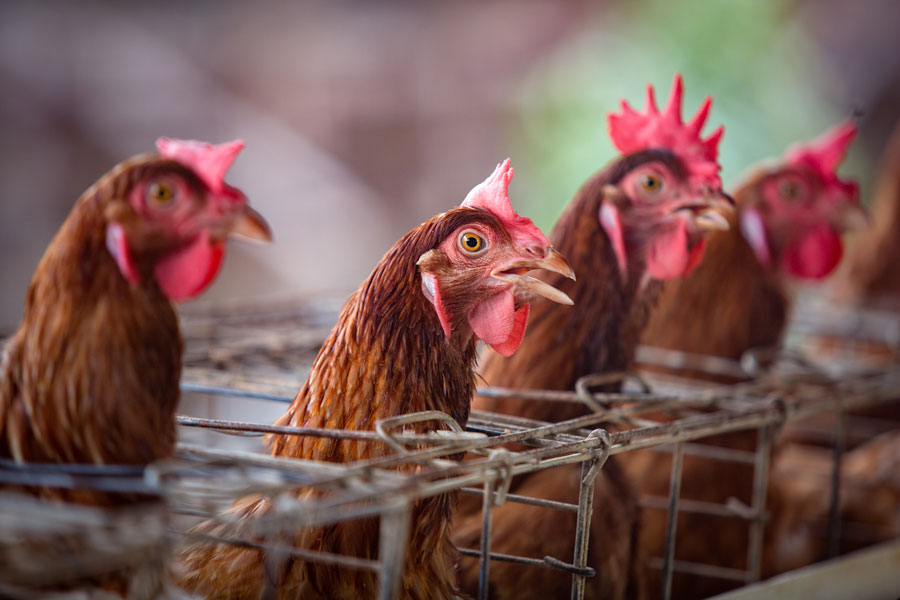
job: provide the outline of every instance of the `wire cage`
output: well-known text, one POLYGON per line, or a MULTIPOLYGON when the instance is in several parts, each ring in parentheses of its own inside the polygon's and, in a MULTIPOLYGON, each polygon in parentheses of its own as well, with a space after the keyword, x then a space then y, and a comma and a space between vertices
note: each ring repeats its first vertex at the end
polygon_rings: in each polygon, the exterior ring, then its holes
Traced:
POLYGON ((32 598, 37 596, 51 598, 103 597, 74 591, 86 587, 114 572, 127 572, 138 588, 151 589, 168 564, 171 547, 167 529, 170 518, 169 508, 159 486, 154 484, 148 470, 142 467, 54 464, 24 465, 3 459, 0 463, 0 480, 4 488, 0 495, 0 596, 7 598, 32 598), (85 493, 104 498, 104 507, 78 504, 72 500, 85 493), (22 492, 38 487, 44 490, 40 498, 22 492))
MULTIPOLYGON (((552 424, 515 416, 473 411, 465 431, 447 415, 432 411, 383 419, 373 432, 269 426, 293 398, 339 310, 340 299, 325 297, 279 305, 186 311, 182 315, 186 346, 182 409, 207 417, 179 415, 180 440, 175 458, 149 467, 130 482, 164 498, 167 517, 157 520, 155 532, 142 535, 149 545, 164 538, 170 546, 185 538, 257 548, 272 562, 288 556, 378 572, 381 599, 397 597, 413 501, 456 490, 483 498, 480 547, 459 549, 464 560, 478 560, 481 580, 478 597, 487 599, 490 564, 503 560, 534 569, 551 569, 571 575, 571 598, 582 598, 595 573, 587 556, 595 481, 609 456, 636 451, 666 452, 672 457, 669 496, 643 497, 641 507, 669 512, 664 555, 650 558, 662 576, 661 596, 670 598, 673 573, 683 572, 744 583, 760 580, 772 446, 781 432, 795 426, 800 433, 821 435, 831 449, 830 475, 824 485, 830 504, 825 533, 830 554, 838 554, 842 530, 838 509, 842 491, 841 464, 846 444, 872 436, 872 421, 851 416, 854 410, 898 401, 900 369, 891 356, 898 343, 884 326, 862 328, 863 317, 834 318, 833 307, 804 302, 783 351, 757 350, 737 362, 641 348, 639 360, 680 368, 752 378, 733 385, 702 385, 682 380, 650 380, 635 374, 592 375, 582 378, 571 392, 483 388, 481 395, 525 398, 533 402, 580 403, 590 409, 584 416, 552 424), (509 501, 577 515, 571 556, 500 554, 491 550, 492 508, 509 501), (675 560, 679 512, 743 519, 749 528, 745 571, 675 560), (752 502, 705 503, 679 497, 684 456, 699 456, 753 466, 752 502), (382 442, 394 451, 389 455, 359 463, 338 464, 276 458, 264 453, 259 438, 268 433, 382 442), (284 543, 285 534, 302 528, 374 516, 381 519, 378 558, 368 559, 304 550, 284 543), (248 494, 269 496, 275 509, 253 525, 252 535, 229 539, 187 532, 199 518, 228 521, 223 509, 248 494), (579 494, 567 502, 507 493, 514 476, 578 463, 582 466, 579 494), (749 452, 697 443, 715 434, 756 430, 757 446, 749 452), (252 418, 218 418, 225 403, 253 403, 252 418), (439 421, 440 429, 426 434, 408 433, 403 427, 418 421, 439 421), (627 382, 623 393, 595 393, 594 387, 618 378, 627 382), (880 358, 874 361, 860 348, 876 340, 880 358), (449 458, 464 451, 470 455, 463 462, 449 458), (297 494, 298 489, 322 493, 297 494)), ((44 515, 55 510, 15 497, 0 497, 0 553, 8 553, 25 521, 49 522, 44 515)), ((127 531, 136 524, 118 514, 109 521, 69 518, 85 507, 67 507, 59 512, 59 528, 83 524, 82 536, 102 522, 127 531)), ((0 572, 0 580, 26 586, 36 582, 19 563, 7 563, 0 572)), ((70 478, 62 482, 41 480, 42 484, 78 487, 80 480, 70 478)), ((5 465, 2 474, 34 472, 5 465)), ((98 557, 109 550, 97 544, 98 557)))

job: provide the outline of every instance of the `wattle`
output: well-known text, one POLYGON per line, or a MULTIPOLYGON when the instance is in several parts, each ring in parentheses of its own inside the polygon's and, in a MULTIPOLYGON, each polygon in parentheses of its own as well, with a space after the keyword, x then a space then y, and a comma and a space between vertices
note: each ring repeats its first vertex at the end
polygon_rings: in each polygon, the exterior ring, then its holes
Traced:
POLYGON ((700 262, 705 248, 705 238, 691 247, 688 242, 688 226, 684 220, 679 219, 672 227, 654 237, 649 246, 647 261, 647 268, 651 277, 658 280, 668 280, 684 276, 691 272, 700 262))
POLYGON ((225 242, 213 241, 208 232, 204 231, 185 247, 162 258, 154 265, 154 273, 156 280, 167 297, 176 302, 185 301, 199 294, 212 282, 219 270, 224 254, 225 242))
POLYGON ((511 356, 521 344, 525 331, 530 310, 530 305, 526 305, 516 310, 513 290, 509 289, 497 294, 475 306, 468 316, 470 325, 475 335, 486 343, 499 354, 506 357, 511 356))
POLYGON ((784 267, 793 276, 804 279, 821 279, 831 273, 841 260, 843 252, 843 245, 839 235, 828 223, 823 223, 807 231, 800 239, 786 249, 783 260, 784 267))

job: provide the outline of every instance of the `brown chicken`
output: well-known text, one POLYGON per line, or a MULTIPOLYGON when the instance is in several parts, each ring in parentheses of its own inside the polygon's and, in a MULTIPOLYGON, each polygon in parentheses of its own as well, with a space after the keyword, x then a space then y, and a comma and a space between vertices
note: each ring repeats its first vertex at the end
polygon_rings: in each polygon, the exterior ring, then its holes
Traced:
MULTIPOLYGON (((837 178, 837 168, 856 132, 850 122, 841 124, 813 142, 791 148, 780 162, 753 172, 734 194, 739 208, 731 229, 710 236, 708 257, 689 277, 667 283, 642 339, 645 344, 692 353, 738 359, 751 348, 776 346, 780 342, 790 305, 788 278, 815 280, 825 277, 836 267, 842 255, 841 230, 866 223, 866 216, 859 204, 857 184, 837 178)), ((746 568, 748 526, 745 520, 684 513, 679 514, 676 559, 739 569, 746 568)), ((686 455, 683 465, 681 498, 724 504, 732 496, 749 506, 752 497, 752 466, 686 455)), ((651 451, 626 454, 620 459, 640 493, 667 497, 671 467, 669 458, 651 451)), ((735 582, 675 573, 673 598, 702 598, 735 587, 735 582)), ((661 509, 644 510, 641 540, 651 556, 663 556, 667 513, 661 509)), ((754 450, 757 434, 753 431, 716 436, 704 442, 745 450, 754 450)), ((647 578, 654 590, 660 590, 659 571, 650 570, 647 578)), ((781 510, 778 493, 772 491, 768 507, 773 513, 781 510)), ((688 374, 723 383, 736 379, 693 372, 688 374)), ((766 575, 782 570, 772 561, 765 566, 766 575)))
MULTIPOLYGON (((136 156, 117 165, 82 195, 45 253, 33 277, 26 300, 23 324, 6 345, 0 372, 0 456, 23 463, 78 463, 143 465, 172 454, 175 441, 175 411, 179 398, 182 344, 172 300, 183 301, 200 293, 211 281, 221 265, 226 235, 235 232, 259 239, 271 239, 266 223, 248 206, 243 193, 223 182, 223 176, 244 144, 240 141, 217 146, 162 138, 156 143, 160 153, 136 156)), ((133 501, 134 497, 83 491, 66 494, 45 488, 30 490, 42 496, 105 506, 133 501)), ((107 586, 131 597, 155 597, 151 591, 127 589, 127 577, 111 576, 107 586)))
MULTIPOLYGON (((539 296, 570 304, 571 300, 553 287, 524 274, 528 269, 546 269, 573 278, 572 270, 531 221, 514 213, 506 192, 512 173, 507 160, 484 182, 470 192, 462 206, 435 217, 406 234, 389 251, 346 304, 333 331, 324 344, 302 389, 277 425, 373 430, 378 419, 419 411, 441 410, 465 426, 475 385, 476 340, 482 339, 502 355, 513 354, 522 339, 532 300, 539 296)), ((264 573, 262 557, 257 551, 238 547, 194 544, 184 548, 180 556, 186 571, 180 582, 187 589, 210 598, 260 598, 267 586, 274 586, 279 598, 371 598, 377 594, 376 574, 301 560, 287 560, 276 573, 264 573)), ((449 538, 449 522, 454 493, 416 502, 401 590, 404 598, 450 598, 454 597, 456 552, 449 538)), ((375 559, 378 546, 377 519, 368 519, 294 533, 293 542, 297 547, 375 559)), ((273 456, 347 462, 387 454, 385 445, 290 436, 274 436, 269 440, 273 456)), ((233 537, 256 515, 266 512, 271 506, 266 498, 247 498, 229 510, 245 519, 236 529, 209 522, 198 525, 198 531, 233 537)))
MULTIPOLYGON (((703 253, 706 229, 724 226, 725 221, 712 207, 731 206, 722 196, 716 157, 721 128, 705 139, 699 136, 712 102, 708 98, 690 123, 681 123, 682 81, 676 77, 669 101, 661 113, 656 109, 652 87, 648 87, 647 113, 638 113, 623 102, 621 113, 609 115, 610 135, 623 156, 587 181, 567 207, 551 233, 551 240, 566 253, 580 277, 576 283, 551 276, 547 281, 565 291, 576 301, 573 310, 561 311, 544 301, 535 302, 522 350, 509 359, 488 351, 481 374, 489 385, 523 388, 571 390, 582 375, 627 370, 659 281, 682 276, 696 267, 703 253)), ((631 489, 614 459, 609 460, 597 479, 588 565, 597 569, 597 576, 588 582, 587 598, 635 598, 643 595, 637 571, 636 537, 638 512, 631 489)), ((555 557, 562 560, 572 557, 576 515, 511 503, 493 510, 492 552, 555 557)), ((490 568, 491 598, 547 598, 565 595, 571 584, 571 574, 494 561, 490 568)), ((522 476, 512 483, 512 491, 577 503, 579 484, 578 469, 558 468, 522 476)), ((473 408, 556 422, 588 413, 583 405, 479 397, 473 408)), ((456 517, 454 539, 460 547, 477 548, 480 537, 481 505, 465 502, 456 517)), ((472 593, 478 586, 478 561, 465 558, 462 564, 463 589, 472 593)))

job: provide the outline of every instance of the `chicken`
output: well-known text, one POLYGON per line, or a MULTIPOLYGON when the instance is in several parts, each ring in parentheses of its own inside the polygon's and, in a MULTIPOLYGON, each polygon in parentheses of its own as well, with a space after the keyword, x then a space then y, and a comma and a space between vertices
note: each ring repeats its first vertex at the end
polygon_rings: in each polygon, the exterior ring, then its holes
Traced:
MULTIPOLYGON (((238 141, 216 146, 162 138, 157 143, 159 153, 139 155, 118 164, 82 195, 44 254, 29 286, 22 325, 7 343, 0 368, 0 457, 20 462, 118 464, 143 465, 172 454, 176 435, 175 411, 179 398, 182 344, 172 300, 184 301, 200 293, 214 279, 222 260, 226 236, 232 232, 267 241, 271 237, 265 221, 249 207, 243 194, 222 180, 244 143, 238 141)), ((134 497, 83 491, 66 494, 45 488, 31 489, 31 493, 105 507, 134 501, 134 497)), ((137 597, 124 581, 116 581, 111 587, 137 597)))
MULTIPOLYGON (((816 141, 792 147, 779 162, 753 172, 734 194, 739 208, 731 229, 710 235, 708 257, 689 277, 667 283, 642 339, 645 344, 692 353, 738 359, 751 348, 776 346, 780 341, 789 309, 788 279, 819 280, 831 273, 842 257, 841 231, 866 223, 855 182, 839 179, 835 172, 855 134, 855 127, 848 122, 838 125, 816 141)), ((746 568, 748 526, 746 521, 681 512, 677 527, 676 559, 739 569, 746 568)), ((753 466, 686 455, 683 464, 681 498, 724 504, 731 496, 750 505, 753 466)), ((669 459, 652 451, 623 455, 621 461, 640 493, 667 497, 671 467, 669 459)), ((734 582, 676 573, 673 586, 673 597, 706 597, 735 586, 734 582)), ((641 539, 651 556, 663 556, 667 512, 648 508, 644 511, 641 539)), ((707 438, 705 442, 743 450, 755 449, 757 434, 751 430, 707 438)), ((772 513, 786 507, 774 491, 767 505, 772 513)), ((690 372, 694 376, 725 383, 735 378, 690 372)), ((650 571, 646 579, 659 590, 659 571, 650 571)), ((769 574, 780 569, 773 563, 765 568, 769 574)))
MULTIPOLYGON (((419 411, 441 410, 465 426, 475 385, 476 340, 481 339, 502 355, 511 355, 521 343, 533 298, 541 297, 571 305, 567 296, 544 282, 523 274, 530 269, 546 269, 566 277, 575 277, 566 262, 531 221, 514 213, 506 191, 513 174, 508 159, 484 182, 473 189, 460 206, 419 225, 395 244, 346 304, 333 331, 324 344, 303 387, 277 425, 373 430, 378 419, 419 411)), ((239 547, 192 544, 180 551, 184 572, 181 585, 208 598, 260 598, 267 585, 275 586, 279 598, 374 598, 378 588, 375 573, 291 559, 267 580, 258 551, 239 547)), ((416 502, 401 589, 403 598, 452 598, 454 594, 456 552, 447 534, 454 493, 416 502)), ((376 518, 296 532, 292 539, 298 547, 367 558, 377 556, 378 538, 376 518)), ((384 445, 291 436, 273 436, 269 441, 273 456, 345 462, 384 455, 388 450, 384 445)), ((229 512, 244 519, 237 527, 201 523, 196 531, 227 536, 239 535, 255 515, 266 513, 271 505, 266 498, 250 498, 239 501, 229 512)))
MULTIPOLYGON (((731 206, 722 193, 716 158, 722 128, 704 139, 699 136, 712 102, 708 98, 690 122, 681 123, 682 80, 676 76, 670 98, 661 114, 656 108, 652 87, 648 87, 647 112, 639 113, 623 102, 621 113, 609 115, 610 136, 623 156, 589 179, 570 202, 551 233, 551 241, 569 257, 580 278, 574 283, 552 276, 546 280, 574 298, 575 308, 562 312, 546 302, 535 301, 522 349, 511 359, 488 352, 481 373, 488 385, 521 388, 572 390, 577 380, 584 375, 626 370, 660 280, 680 277, 694 269, 703 255, 706 229, 723 226, 725 220, 713 209, 731 206)), ((642 584, 634 569, 639 555, 633 542, 637 531, 637 510, 634 497, 615 459, 608 460, 596 483, 594 516, 588 565, 597 568, 597 576, 588 583, 587 598, 640 598, 642 584)), ((575 518, 570 514, 513 504, 494 509, 492 552, 515 554, 531 551, 536 559, 548 554, 564 561, 573 554, 575 518), (532 530, 538 512, 545 535, 527 539, 520 532, 532 530)), ((495 561, 490 570, 492 598, 558 598, 571 585, 571 576, 559 571, 540 570, 540 576, 528 572, 535 568, 495 561)), ((588 413, 583 405, 478 397, 472 408, 549 421, 569 419, 588 413)), ((578 474, 566 467, 524 475, 513 482, 512 491, 526 490, 542 497, 577 502, 579 487, 578 474)), ((464 502, 457 515, 455 540, 460 547, 476 548, 480 537, 480 503, 464 502)), ((478 585, 478 562, 467 558, 462 565, 463 589, 472 593, 478 585)))

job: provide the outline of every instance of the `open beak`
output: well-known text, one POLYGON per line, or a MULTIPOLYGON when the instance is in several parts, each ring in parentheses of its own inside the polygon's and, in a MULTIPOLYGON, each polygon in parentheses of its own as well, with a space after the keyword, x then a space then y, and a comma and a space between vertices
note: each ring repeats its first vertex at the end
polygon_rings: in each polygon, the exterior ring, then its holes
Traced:
POLYGON ((710 204, 714 207, 728 213, 733 213, 736 207, 736 203, 733 197, 729 194, 721 190, 709 198, 710 204))
POLYGON ((732 197, 725 192, 721 191, 703 197, 676 209, 672 214, 688 210, 695 228, 702 231, 726 231, 730 228, 730 224, 726 216, 735 213, 735 203, 732 197))
POLYGON ((242 212, 235 218, 229 231, 229 234, 244 238, 248 240, 263 242, 270 242, 272 239, 272 234, 269 226, 263 217, 257 212, 249 206, 244 206, 242 212))
POLYGON ((695 216, 694 221, 695 226, 701 230, 716 231, 714 230, 725 231, 730 230, 730 224, 726 218, 718 211, 710 209, 695 216))
POLYGON ((520 259, 495 270, 491 272, 491 277, 510 284, 518 291, 531 293, 561 304, 574 305, 573 301, 563 292, 541 280, 529 276, 522 271, 526 270, 543 269, 560 274, 575 281, 575 274, 563 256, 551 247, 547 256, 541 259, 520 259))
POLYGON ((846 203, 836 210, 831 216, 832 223, 841 231, 847 232, 867 229, 871 224, 871 218, 869 213, 866 208, 859 204, 853 203, 854 204, 846 203))

